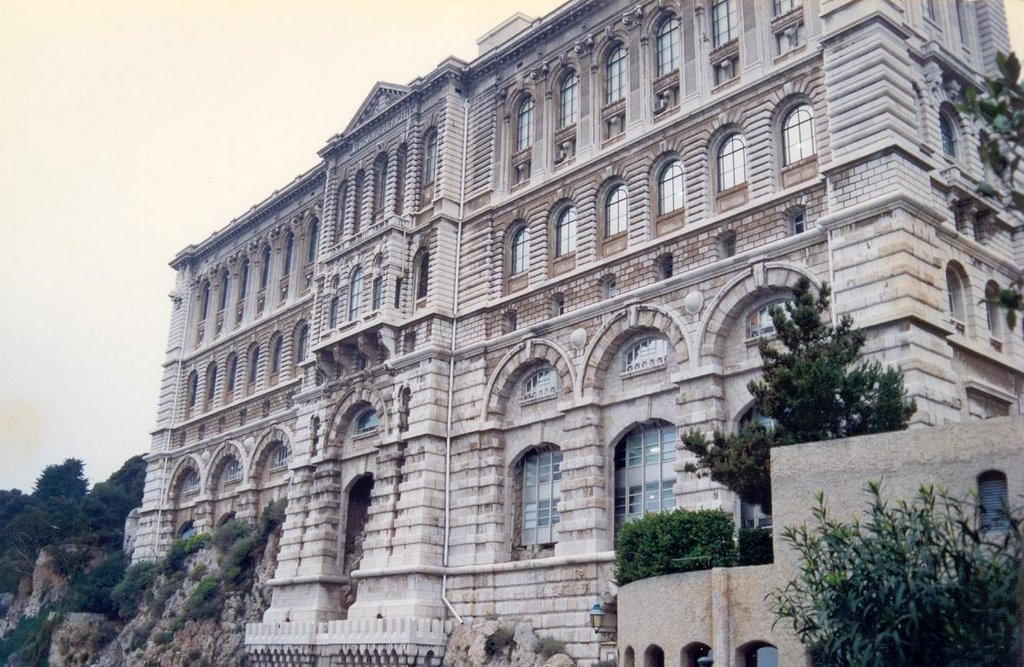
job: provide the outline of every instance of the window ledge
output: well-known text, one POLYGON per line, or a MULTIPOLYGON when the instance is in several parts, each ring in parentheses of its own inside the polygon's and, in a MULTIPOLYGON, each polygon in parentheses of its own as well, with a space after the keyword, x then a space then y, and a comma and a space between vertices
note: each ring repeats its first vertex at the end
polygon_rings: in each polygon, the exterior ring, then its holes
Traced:
POLYGON ((774 32, 779 32, 799 23, 803 20, 803 6, 801 5, 775 17, 771 21, 771 30, 774 32))
POLYGON ((667 366, 667 359, 663 359, 657 362, 653 362, 649 365, 629 370, 623 370, 620 374, 621 379, 628 379, 648 374, 657 371, 663 371, 667 366))

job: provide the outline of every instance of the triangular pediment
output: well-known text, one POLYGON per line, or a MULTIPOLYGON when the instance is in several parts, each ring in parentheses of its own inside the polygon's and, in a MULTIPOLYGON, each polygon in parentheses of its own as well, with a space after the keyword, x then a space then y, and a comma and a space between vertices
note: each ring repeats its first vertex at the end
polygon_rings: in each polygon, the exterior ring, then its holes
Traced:
POLYGON ((345 130, 346 133, 370 120, 376 116, 408 94, 411 89, 405 86, 383 82, 377 82, 362 104, 345 130))

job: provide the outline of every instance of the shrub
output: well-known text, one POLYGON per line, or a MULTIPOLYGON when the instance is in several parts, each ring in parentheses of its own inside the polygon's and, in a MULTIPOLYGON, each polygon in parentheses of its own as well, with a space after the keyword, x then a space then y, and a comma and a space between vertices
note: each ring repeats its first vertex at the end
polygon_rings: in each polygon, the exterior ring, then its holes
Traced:
POLYGON ((151 589, 157 574, 157 564, 149 562, 142 562, 128 567, 122 579, 111 591, 111 598, 118 616, 123 619, 131 618, 136 614, 143 595, 151 589))
POLYGON ((773 555, 772 534, 771 530, 759 528, 741 528, 738 537, 739 565, 743 566, 750 565, 759 565, 773 562, 773 555))
POLYGON ((163 573, 169 574, 181 571, 184 567, 185 559, 190 555, 204 548, 211 543, 212 537, 207 533, 200 533, 187 538, 176 540, 172 545, 164 561, 163 573))
POLYGON ((613 660, 600 660, 594 663, 593 663, 592 667, 616 667, 616 662, 613 660))
POLYGON ((53 631, 62 619, 59 614, 54 613, 48 608, 44 607, 37 615, 23 618, 14 629, 4 640, 0 641, 0 661, 5 664, 29 665, 33 667, 45 667, 48 663, 48 657, 53 631))
POLYGON ((737 559, 732 515, 720 511, 702 510, 693 512, 680 509, 674 511, 647 515, 622 527, 616 539, 616 579, 619 586, 641 579, 666 574, 734 565, 737 559))
POLYGON ((492 657, 501 652, 511 645, 514 640, 514 633, 512 629, 504 626, 499 626, 493 633, 486 638, 484 648, 488 657, 492 657))
POLYGON ((60 606, 62 610, 70 612, 89 612, 110 615, 118 614, 118 606, 113 597, 114 588, 122 581, 126 571, 126 559, 121 551, 116 551, 105 558, 93 567, 74 578, 60 606))
POLYGON ((215 531, 213 538, 213 542, 219 553, 227 553, 234 545, 239 540, 249 535, 252 531, 251 527, 246 523, 237 519, 233 519, 226 522, 215 531))
POLYGON ((546 659, 547 659, 557 654, 566 652, 566 642, 554 638, 549 636, 540 637, 537 652, 546 659))
POLYGON ((287 503, 287 499, 280 499, 271 502, 265 507, 260 516, 258 530, 261 540, 267 540, 272 532, 284 522, 287 503))
POLYGON ((199 583, 186 600, 183 609, 183 620, 185 621, 219 617, 221 608, 220 581, 218 577, 208 576, 199 583))

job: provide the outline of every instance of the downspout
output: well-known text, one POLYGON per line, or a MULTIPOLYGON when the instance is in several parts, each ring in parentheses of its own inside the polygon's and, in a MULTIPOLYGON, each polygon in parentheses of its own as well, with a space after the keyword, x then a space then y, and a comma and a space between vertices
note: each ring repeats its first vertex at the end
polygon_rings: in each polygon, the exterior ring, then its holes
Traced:
POLYGON ((466 174, 468 154, 469 119, 469 99, 463 96, 463 120, 464 126, 461 165, 461 172, 457 237, 456 241, 455 274, 453 290, 452 317, 452 325, 449 355, 445 452, 444 527, 442 565, 445 569, 442 579, 441 597, 446 607, 460 625, 464 622, 447 597, 447 570, 449 563, 450 537, 451 483, 451 459, 455 357, 458 323, 461 250, 464 217, 466 186, 466 174))
MULTIPOLYGON (((829 284, 832 290, 831 315, 831 322, 833 327, 838 326, 838 305, 836 301, 835 280, 835 263, 833 244, 832 240, 834 229, 830 228, 826 230, 826 235, 829 270, 829 284)), ((826 175, 825 179, 826 187, 826 214, 830 215, 832 210, 831 203, 833 195, 833 188, 831 176, 826 175)))

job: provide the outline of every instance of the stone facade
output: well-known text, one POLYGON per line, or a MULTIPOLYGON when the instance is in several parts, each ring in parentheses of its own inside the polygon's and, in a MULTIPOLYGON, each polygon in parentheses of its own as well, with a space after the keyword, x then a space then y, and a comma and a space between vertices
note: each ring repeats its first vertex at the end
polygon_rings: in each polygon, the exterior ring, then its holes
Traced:
POLYGON ((134 558, 154 558, 185 530, 209 530, 230 516, 252 519, 274 498, 289 500, 271 608, 248 638, 253 663, 340 664, 436 659, 443 653, 446 620, 521 617, 587 662, 602 652, 587 619, 595 599, 613 608, 612 551, 616 523, 669 506, 724 508, 746 522, 767 519, 723 489, 686 471, 677 429, 732 427, 749 412, 748 381, 758 373, 757 337, 771 334, 763 313, 801 276, 833 285, 835 314, 849 313, 868 331, 871 356, 903 368, 922 426, 1018 412, 1024 344, 981 305, 987 283, 1010 284, 1022 274, 1019 220, 972 193, 982 173, 977 128, 952 110, 962 90, 990 69, 991 50, 1008 46, 1001 3, 995 0, 967 3, 876 0, 575 2, 537 21, 515 16, 480 40, 480 56, 468 63, 453 58, 407 85, 377 84, 346 129, 321 148, 317 165, 206 240, 178 253, 168 349, 143 504, 137 515, 134 558))

